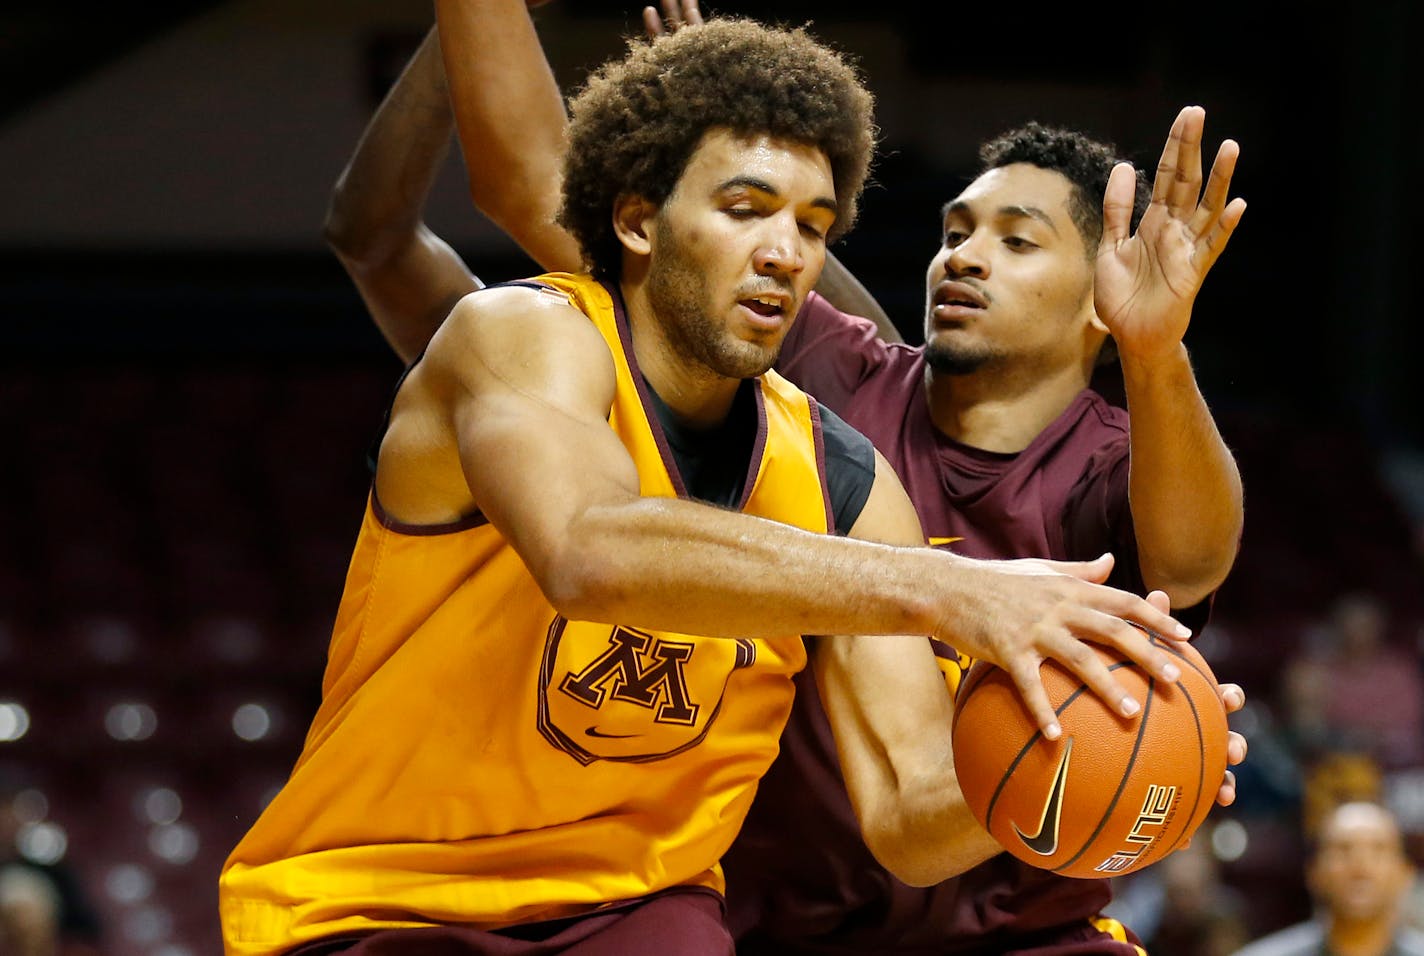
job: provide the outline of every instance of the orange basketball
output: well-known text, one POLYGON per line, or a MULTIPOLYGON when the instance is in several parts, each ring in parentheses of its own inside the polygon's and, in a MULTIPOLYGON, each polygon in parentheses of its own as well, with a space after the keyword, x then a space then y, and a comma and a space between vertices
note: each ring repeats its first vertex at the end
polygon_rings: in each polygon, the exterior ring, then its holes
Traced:
POLYGON ((1112 712, 1079 678, 1051 660, 1040 671, 1063 732, 1057 742, 1044 739, 1007 672, 979 661, 967 674, 958 694, 952 734, 956 771, 968 805, 979 821, 1009 853, 1030 864, 1069 877, 1092 878, 1125 874, 1148 866, 1183 846, 1211 809, 1227 765, 1227 719, 1212 671, 1193 646, 1152 636, 1154 642, 1175 656, 1182 676, 1172 685, 1151 677, 1117 650, 1095 647, 1116 677, 1143 706, 1137 719, 1125 719, 1112 712))

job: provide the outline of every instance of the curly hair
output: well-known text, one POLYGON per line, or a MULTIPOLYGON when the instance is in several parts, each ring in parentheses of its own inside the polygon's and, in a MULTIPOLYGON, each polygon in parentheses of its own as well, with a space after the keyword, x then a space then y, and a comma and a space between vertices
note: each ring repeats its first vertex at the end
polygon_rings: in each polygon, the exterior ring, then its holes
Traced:
POLYGON ((596 276, 617 274, 622 248, 611 224, 611 210, 619 195, 639 195, 660 206, 669 197, 705 132, 717 127, 748 137, 763 134, 819 149, 829 160, 840 214, 827 240, 842 236, 855 221, 858 197, 867 177, 877 132, 872 119, 873 99, 853 64, 800 29, 771 28, 742 17, 715 20, 651 40, 630 39, 628 56, 601 66, 569 104, 571 120, 565 157, 562 203, 557 219, 579 242, 587 265, 596 276))
MULTIPOLYGON (((1103 197, 1112 168, 1119 162, 1127 161, 1119 156, 1115 146, 1092 139, 1076 131, 1045 126, 1037 122, 1030 122, 982 144, 979 151, 980 173, 1017 163, 1025 163, 1060 173, 1072 183, 1069 205, 1070 217, 1084 239, 1090 256, 1095 253, 1102 234, 1103 197)), ((1150 203, 1151 188, 1143 170, 1136 170, 1136 186, 1131 225, 1134 230, 1150 203)))

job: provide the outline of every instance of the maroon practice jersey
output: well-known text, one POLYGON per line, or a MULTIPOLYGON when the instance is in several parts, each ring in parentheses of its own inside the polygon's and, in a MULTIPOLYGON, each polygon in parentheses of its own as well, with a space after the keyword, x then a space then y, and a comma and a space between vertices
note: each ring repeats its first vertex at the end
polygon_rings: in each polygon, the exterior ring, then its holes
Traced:
MULTIPOLYGON (((1110 942, 1093 920, 1111 897, 1108 882, 1060 877, 1001 854, 960 876, 930 888, 909 888, 883 869, 866 849, 841 776, 834 743, 809 667, 798 678, 795 708, 781 740, 782 752, 764 780, 740 835, 725 863, 733 929, 741 938, 738 953, 943 953, 1011 951, 1080 952, 1089 939, 1105 941, 1090 951, 1132 953, 1133 947, 1110 942)), ((881 341, 869 321, 841 313, 814 293, 788 333, 777 369, 869 438, 901 477, 931 544, 981 558, 1043 557, 1086 561, 1111 550, 1117 558, 1111 585, 1142 594, 1128 499, 1128 424, 1126 412, 1089 389, 1083 393, 1025 449, 1017 454, 991 453, 965 446, 940 433, 931 422, 925 390, 924 349, 881 341)), ((954 651, 936 647, 948 674, 955 675, 954 651)))

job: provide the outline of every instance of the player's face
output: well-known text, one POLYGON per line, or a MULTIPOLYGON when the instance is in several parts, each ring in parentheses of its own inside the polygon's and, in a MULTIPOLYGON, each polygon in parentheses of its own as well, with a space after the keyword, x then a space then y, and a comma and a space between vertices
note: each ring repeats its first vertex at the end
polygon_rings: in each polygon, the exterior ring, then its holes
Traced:
POLYGON ((928 268, 925 331, 928 361, 937 371, 963 375, 984 369, 1013 367, 1037 374, 1084 363, 1084 354, 1095 355, 1102 334, 1092 329, 1092 265, 1087 247, 1068 210, 1073 185, 1061 174, 1026 164, 1015 164, 985 172, 944 208, 942 245, 928 268))
POLYGON ((1391 915, 1410 879, 1410 871, 1402 850, 1399 833, 1393 821, 1377 807, 1358 803, 1337 810, 1326 825, 1311 871, 1312 886, 1339 917, 1354 920, 1377 919, 1391 915))
POLYGON ((744 378, 760 374, 772 366, 789 325, 817 280, 825 261, 825 235, 836 219, 835 191, 829 163, 823 152, 808 146, 784 143, 765 136, 746 138, 717 129, 704 136, 673 192, 652 221, 649 231, 648 299, 674 350, 726 378, 744 378))

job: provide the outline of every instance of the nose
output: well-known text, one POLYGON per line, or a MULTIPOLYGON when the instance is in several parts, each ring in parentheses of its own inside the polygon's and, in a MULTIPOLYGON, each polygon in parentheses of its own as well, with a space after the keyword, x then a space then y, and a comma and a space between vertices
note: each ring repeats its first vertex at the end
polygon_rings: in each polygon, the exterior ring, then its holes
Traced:
POLYGON ((970 276, 985 278, 989 272, 988 258, 984 255, 980 235, 977 231, 964 238, 956 245, 949 249, 949 254, 946 258, 946 274, 951 277, 970 276))
POLYGON ((759 275, 791 276, 801 272, 806 267, 806 257, 798 224, 793 221, 789 225, 778 221, 771 221, 762 236, 754 257, 754 266, 759 275))

